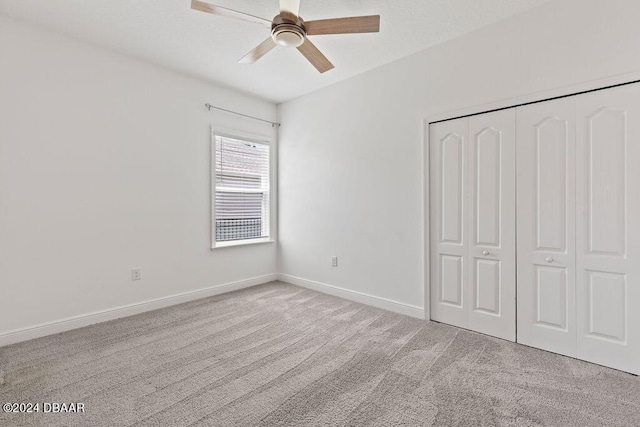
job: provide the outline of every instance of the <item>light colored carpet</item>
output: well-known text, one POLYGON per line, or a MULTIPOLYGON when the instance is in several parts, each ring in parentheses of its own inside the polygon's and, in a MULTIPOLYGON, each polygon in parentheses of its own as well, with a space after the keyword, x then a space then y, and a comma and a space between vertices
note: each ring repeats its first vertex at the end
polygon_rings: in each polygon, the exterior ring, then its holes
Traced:
POLYGON ((86 414, 0 414, 0 426, 174 426, 381 425, 492 425, 621 426, 640 425, 640 383, 638 378, 624 373, 432 322, 425 322, 277 282, 6 347, 0 349, 0 402, 84 402, 86 414))

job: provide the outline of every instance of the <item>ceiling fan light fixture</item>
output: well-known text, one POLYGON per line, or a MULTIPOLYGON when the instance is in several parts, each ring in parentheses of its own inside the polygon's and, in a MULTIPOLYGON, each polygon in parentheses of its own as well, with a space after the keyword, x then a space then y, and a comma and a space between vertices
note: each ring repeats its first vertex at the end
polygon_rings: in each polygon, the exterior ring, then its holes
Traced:
POLYGON ((272 36, 273 40, 279 45, 285 47, 298 47, 302 45, 305 41, 305 37, 304 33, 302 29, 294 25, 283 24, 277 26, 273 29, 272 36))
POLYGON ((321 74, 334 68, 333 64, 325 56, 307 37, 307 35, 350 34, 380 32, 380 15, 375 15, 325 19, 305 22, 299 15, 300 5, 300 0, 280 0, 280 13, 274 17, 272 21, 216 5, 200 0, 191 0, 191 8, 200 11, 216 15, 229 17, 270 26, 271 30, 270 36, 237 62, 248 64, 256 62, 266 54, 278 46, 297 49, 321 74))

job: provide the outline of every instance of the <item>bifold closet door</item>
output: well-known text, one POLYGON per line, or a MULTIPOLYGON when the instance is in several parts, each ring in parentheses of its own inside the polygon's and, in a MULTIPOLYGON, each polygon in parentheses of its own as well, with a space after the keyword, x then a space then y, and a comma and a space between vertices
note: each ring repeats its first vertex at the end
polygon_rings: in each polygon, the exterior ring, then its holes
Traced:
POLYGON ((640 166, 640 85, 636 84, 517 108, 517 234, 518 342, 630 372, 640 374, 640 166))
POLYGON ((468 312, 465 291, 467 284, 466 266, 468 262, 467 227, 468 206, 466 201, 468 192, 468 119, 464 118, 430 125, 430 257, 431 319, 463 328, 468 328, 468 312))
POLYGON ((469 328, 479 332, 514 341, 516 337, 516 249, 515 149, 515 109, 470 117, 469 122, 469 166, 468 203, 470 214, 468 218, 468 234, 469 256, 467 298, 469 302, 469 328))
POLYGON ((640 84, 635 84, 576 97, 577 173, 577 296, 577 354, 579 358, 627 371, 640 374, 640 84))
POLYGON ((576 313, 575 240, 575 156, 575 98, 535 104, 517 109, 517 278, 518 300, 517 304, 518 342, 535 347, 570 356, 576 356, 576 313))
POLYGON ((515 110, 512 109, 430 125, 430 169, 431 301, 432 319, 505 339, 515 341, 515 110))

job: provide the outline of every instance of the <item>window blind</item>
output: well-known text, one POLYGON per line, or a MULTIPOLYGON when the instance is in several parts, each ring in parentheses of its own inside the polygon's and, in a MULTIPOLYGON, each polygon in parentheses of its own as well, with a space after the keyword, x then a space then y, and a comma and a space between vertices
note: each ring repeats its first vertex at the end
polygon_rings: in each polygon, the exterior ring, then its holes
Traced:
POLYGON ((214 204, 215 234, 215 242, 224 242, 249 239, 268 238, 270 233, 270 149, 269 145, 224 136, 215 135, 215 200, 214 204))

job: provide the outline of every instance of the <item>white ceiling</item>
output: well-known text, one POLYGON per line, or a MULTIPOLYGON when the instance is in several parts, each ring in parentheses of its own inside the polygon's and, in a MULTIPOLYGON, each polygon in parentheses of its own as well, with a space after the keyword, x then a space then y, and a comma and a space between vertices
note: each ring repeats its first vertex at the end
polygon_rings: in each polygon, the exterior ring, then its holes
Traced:
MULTIPOLYGON (((314 36, 309 37, 337 67, 321 76, 295 49, 277 48, 254 65, 237 64, 237 60, 269 36, 269 30, 261 25, 207 14, 190 9, 190 0, 0 0, 0 13, 20 19, 142 59, 244 91, 274 102, 286 101, 477 29, 540 5, 551 0, 302 0, 300 15, 306 20, 377 14, 381 14, 381 33, 375 34, 314 36)), ((269 19, 278 14, 278 0, 207 0, 212 3, 269 19)))

